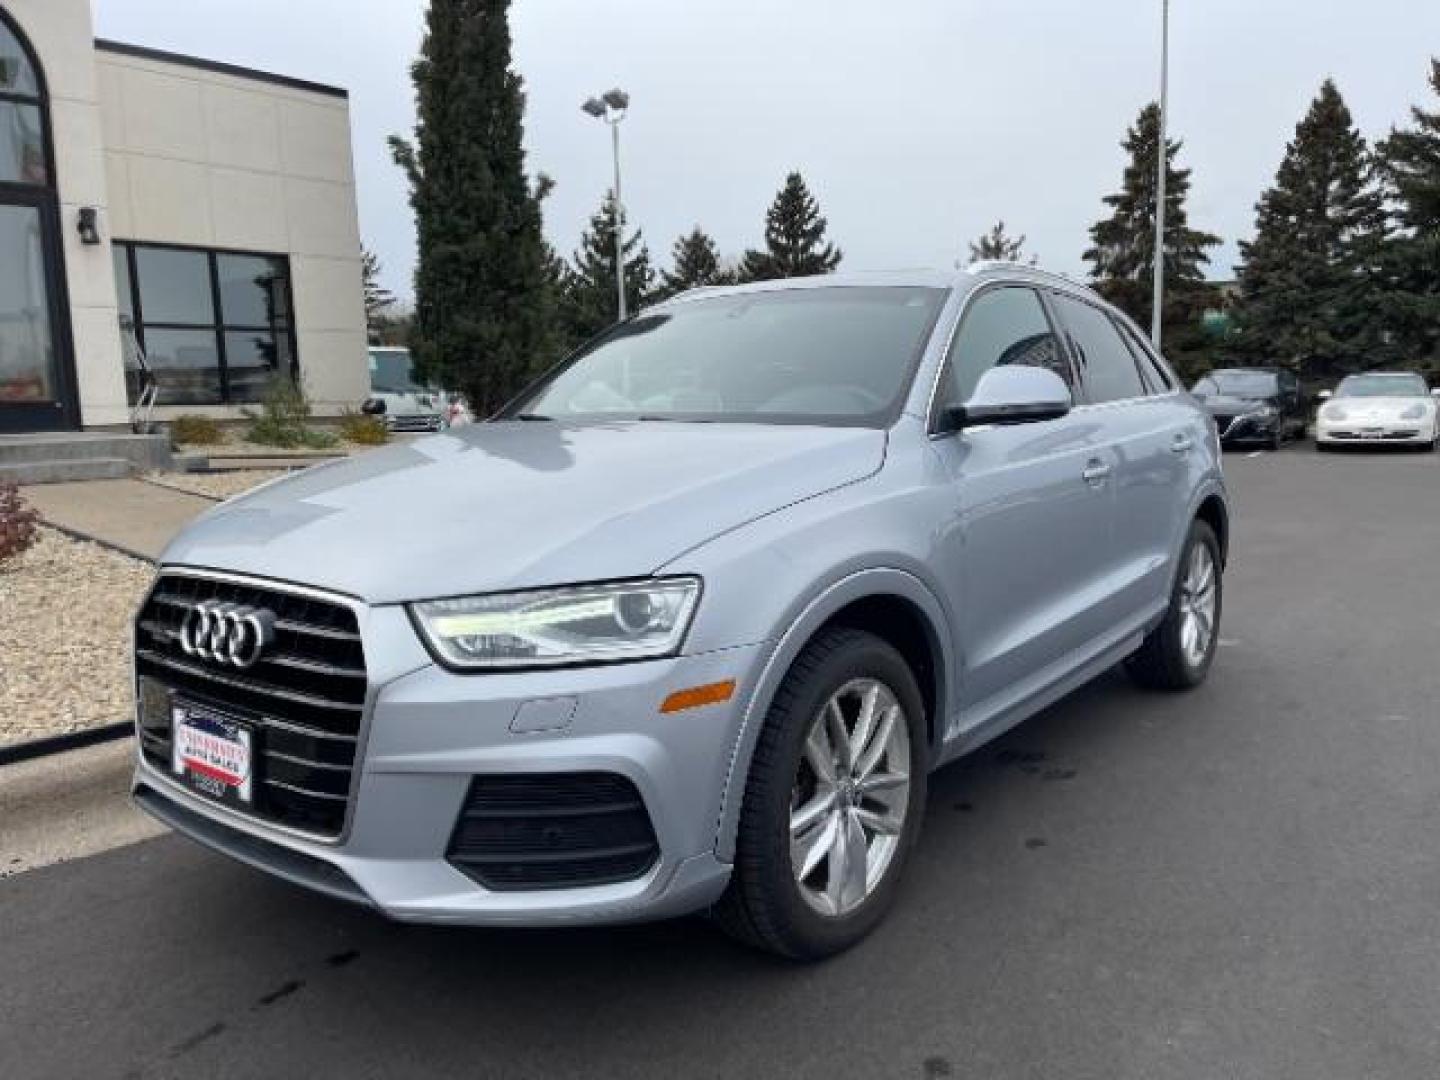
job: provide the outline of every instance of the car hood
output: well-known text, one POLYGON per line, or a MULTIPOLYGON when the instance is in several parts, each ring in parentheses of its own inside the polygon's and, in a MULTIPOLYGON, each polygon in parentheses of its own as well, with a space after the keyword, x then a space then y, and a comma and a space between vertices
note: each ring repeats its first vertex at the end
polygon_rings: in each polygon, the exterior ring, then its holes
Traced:
POLYGON ((475 425, 306 470, 210 510, 172 541, 161 561, 251 574, 336 590, 376 603, 645 575, 698 544, 768 513, 875 473, 884 459, 886 434, 875 429, 653 422, 576 425, 518 421, 475 425))
POLYGON ((1267 405, 1275 405, 1274 399, 1266 397, 1247 398, 1230 395, 1208 395, 1197 399, 1212 415, 1233 416, 1255 411, 1267 405))
POLYGON ((1332 398, 1326 405, 1332 404, 1343 411, 1346 418, 1363 419, 1397 419, 1402 413, 1416 405, 1426 406, 1430 404, 1430 399, 1413 396, 1405 397, 1362 397, 1332 398))

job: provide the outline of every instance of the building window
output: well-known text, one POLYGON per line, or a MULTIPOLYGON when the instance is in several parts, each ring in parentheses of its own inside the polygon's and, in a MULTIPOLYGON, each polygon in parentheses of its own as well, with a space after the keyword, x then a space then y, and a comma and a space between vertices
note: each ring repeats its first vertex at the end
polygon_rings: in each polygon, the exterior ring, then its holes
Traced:
POLYGON ((42 186, 49 183, 41 84, 26 49, 17 37, 4 23, 0 21, 0 182, 42 186))
POLYGON ((241 253, 116 241, 113 246, 120 313, 134 325, 137 341, 156 377, 161 405, 224 405, 258 401, 274 377, 297 377, 288 258, 278 255, 241 253))

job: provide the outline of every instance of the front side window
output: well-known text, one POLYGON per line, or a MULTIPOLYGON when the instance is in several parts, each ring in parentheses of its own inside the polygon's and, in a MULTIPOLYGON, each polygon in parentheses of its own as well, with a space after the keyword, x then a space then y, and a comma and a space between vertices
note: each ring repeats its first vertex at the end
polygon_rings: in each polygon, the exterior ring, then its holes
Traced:
POLYGON ((278 375, 293 375, 295 369, 290 301, 288 261, 284 256, 243 254, 115 242, 114 253, 121 316, 132 321, 140 347, 156 377, 160 404, 216 405, 259 401, 270 381, 278 375))
POLYGON ((687 301, 643 314, 617 326, 578 353, 505 411, 504 418, 524 414, 554 418, 659 419, 881 426, 897 415, 947 292, 937 288, 835 286, 734 294, 687 301))
POLYGON ((1054 372, 1071 386, 1072 373, 1060 350, 1037 294, 1031 288, 1006 286, 984 290, 969 303, 949 353, 941 400, 944 405, 962 405, 970 400, 982 375, 992 368, 1005 365, 1020 365, 1041 367, 1054 372))
POLYGON ((1067 331, 1067 336, 1092 404, 1144 396, 1145 388, 1135 361, 1108 315, 1097 306, 1062 294, 1055 294, 1054 298, 1067 331))

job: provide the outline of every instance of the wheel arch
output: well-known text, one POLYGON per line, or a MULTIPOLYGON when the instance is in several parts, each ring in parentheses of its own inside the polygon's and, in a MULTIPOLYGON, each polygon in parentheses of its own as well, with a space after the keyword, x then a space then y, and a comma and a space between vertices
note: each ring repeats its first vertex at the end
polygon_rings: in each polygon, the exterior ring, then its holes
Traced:
POLYGON ((746 707, 734 745, 722 797, 715 851, 722 860, 732 861, 740 811, 755 745, 781 681, 808 643, 826 629, 840 625, 866 630, 892 643, 916 673, 927 707, 927 734, 932 761, 937 758, 951 694, 952 650, 944 607, 931 589, 912 573, 890 567, 862 570, 829 585, 808 601, 781 636, 766 661, 746 707))
POLYGON ((1201 501, 1194 511, 1193 518, 1206 522, 1215 534, 1220 547, 1221 565, 1225 565, 1228 561, 1230 523, 1228 507, 1218 492, 1211 491, 1201 501))

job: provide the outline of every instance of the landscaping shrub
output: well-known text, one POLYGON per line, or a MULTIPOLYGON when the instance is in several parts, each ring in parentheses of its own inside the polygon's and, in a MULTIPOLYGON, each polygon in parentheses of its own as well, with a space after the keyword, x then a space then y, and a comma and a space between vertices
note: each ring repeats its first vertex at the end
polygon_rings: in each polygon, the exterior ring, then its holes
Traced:
POLYGON ((388 441, 389 432, 384 422, 380 417, 358 413, 348 410, 342 416, 340 424, 340 433, 343 438, 353 443, 364 445, 382 445, 388 441))
POLYGON ((170 435, 173 443, 206 446, 219 445, 225 441, 223 430, 217 421, 208 417, 191 414, 186 414, 177 417, 170 422, 170 435))
POLYGON ((0 483, 0 565, 28 549, 37 540, 37 525, 40 519, 38 512, 26 504, 15 485, 10 483, 0 483))
POLYGON ((312 427, 308 422, 312 414, 312 408, 303 390, 294 380, 282 376, 273 380, 265 393, 259 413, 247 409, 243 412, 252 421, 245 437, 250 441, 259 444, 284 448, 301 447, 319 449, 334 446, 338 440, 333 433, 312 427))

